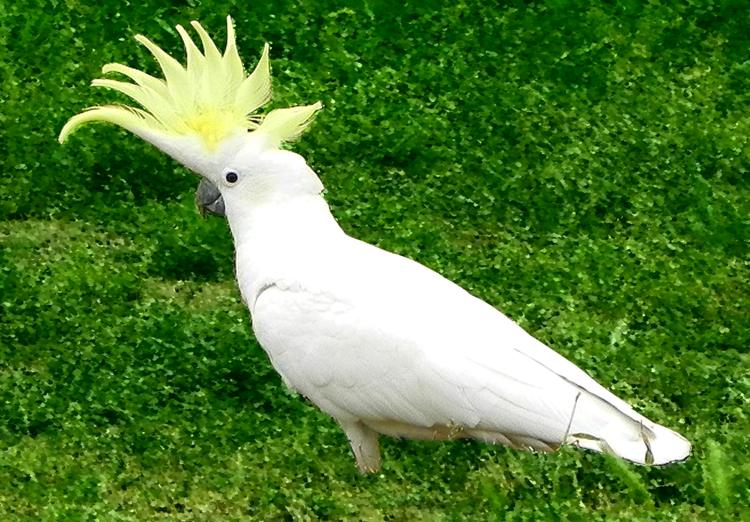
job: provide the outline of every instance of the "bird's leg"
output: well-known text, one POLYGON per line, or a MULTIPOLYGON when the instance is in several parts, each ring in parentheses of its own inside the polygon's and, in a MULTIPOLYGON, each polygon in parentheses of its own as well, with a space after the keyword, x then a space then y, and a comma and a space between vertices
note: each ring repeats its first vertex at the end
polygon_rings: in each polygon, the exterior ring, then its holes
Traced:
POLYGON ((348 422, 343 422, 339 421, 349 441, 356 460, 357 466, 360 472, 364 474, 378 471, 380 468, 380 453, 378 440, 379 434, 364 424, 360 421, 348 422))

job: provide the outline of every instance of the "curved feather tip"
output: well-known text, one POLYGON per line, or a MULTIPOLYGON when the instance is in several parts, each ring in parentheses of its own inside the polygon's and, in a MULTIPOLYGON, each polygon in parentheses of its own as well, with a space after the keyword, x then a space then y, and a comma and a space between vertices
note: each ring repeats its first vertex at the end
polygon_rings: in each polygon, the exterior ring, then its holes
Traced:
POLYGON ((252 73, 246 75, 237 49, 232 18, 227 16, 227 46, 222 54, 208 34, 197 21, 190 24, 201 39, 202 52, 181 25, 175 26, 186 48, 186 62, 184 66, 145 36, 138 35, 134 38, 149 50, 161 67, 164 78, 157 78, 136 69, 117 63, 107 64, 101 69, 104 74, 115 73, 126 77, 131 81, 123 81, 106 78, 95 79, 91 85, 118 91, 136 102, 142 108, 136 108, 125 105, 108 105, 91 107, 70 119, 61 130, 58 139, 62 144, 77 128, 87 123, 97 121, 113 123, 139 135, 157 133, 198 136, 209 150, 214 149, 221 141, 238 132, 259 131, 268 135, 274 145, 294 139, 302 133, 322 106, 319 102, 311 105, 275 110, 264 116, 255 113, 271 99, 271 84, 269 54, 269 44, 265 44, 258 63, 252 73))

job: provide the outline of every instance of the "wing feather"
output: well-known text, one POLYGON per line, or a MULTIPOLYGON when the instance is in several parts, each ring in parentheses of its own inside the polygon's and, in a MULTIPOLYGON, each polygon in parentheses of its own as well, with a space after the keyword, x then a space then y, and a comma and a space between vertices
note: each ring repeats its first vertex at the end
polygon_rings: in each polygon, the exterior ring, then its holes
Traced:
POLYGON ((269 287, 254 301, 253 324, 257 337, 284 380, 340 422, 361 422, 383 433, 416 437, 441 437, 468 436, 546 450, 568 442, 601 451, 613 452, 636 462, 650 462, 650 442, 659 432, 666 443, 675 445, 666 459, 689 452, 688 441, 643 417, 569 361, 542 344, 501 313, 424 266, 352 239, 345 252, 327 258, 325 265, 308 261, 310 266, 295 284, 269 287))

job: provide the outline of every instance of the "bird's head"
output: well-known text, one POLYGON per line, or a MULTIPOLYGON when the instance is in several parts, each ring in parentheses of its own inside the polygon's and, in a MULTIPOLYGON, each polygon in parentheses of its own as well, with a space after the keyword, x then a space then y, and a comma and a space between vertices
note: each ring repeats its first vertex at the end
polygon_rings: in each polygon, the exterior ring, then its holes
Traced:
POLYGON ((164 78, 160 79, 133 68, 115 63, 103 66, 103 74, 116 73, 129 78, 131 82, 108 79, 96 79, 91 84, 119 91, 138 103, 140 108, 123 105, 107 105, 88 108, 70 119, 60 132, 59 140, 62 144, 81 124, 98 121, 114 123, 144 139, 204 178, 196 195, 200 207, 218 215, 234 204, 288 197, 300 193, 318 193, 323 189, 320 182, 301 156, 279 148, 282 144, 300 136, 323 105, 319 103, 273 110, 263 116, 255 112, 271 99, 271 86, 268 43, 264 47, 259 62, 251 74, 246 75, 236 47, 232 18, 227 17, 227 43, 223 55, 198 22, 191 22, 202 43, 202 53, 182 26, 176 26, 186 48, 187 61, 185 67, 144 36, 137 35, 135 39, 149 49, 162 68, 164 78))

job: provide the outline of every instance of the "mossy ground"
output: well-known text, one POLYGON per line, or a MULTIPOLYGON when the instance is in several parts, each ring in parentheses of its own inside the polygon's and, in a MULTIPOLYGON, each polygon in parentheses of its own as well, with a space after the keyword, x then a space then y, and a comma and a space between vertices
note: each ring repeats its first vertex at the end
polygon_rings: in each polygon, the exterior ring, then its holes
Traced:
POLYGON ((0 520, 731 520, 750 519, 749 305, 750 23, 746 2, 621 2, 459 3, 365 2, 210 2, 40 2, 28 0, 0 8, 0 152, 0 520), (194 176, 137 139, 106 125, 83 129, 61 148, 54 139, 67 118, 82 108, 112 98, 86 86, 111 61, 157 69, 131 36, 143 32, 175 54, 182 52, 173 25, 197 19, 222 41, 225 14, 235 17, 241 53, 251 66, 265 41, 271 41, 277 106, 323 100, 326 108, 296 148, 323 178, 334 213, 350 234, 419 260, 500 308, 649 416, 682 432, 694 442, 695 454, 684 464, 663 468, 637 468, 604 456, 567 449, 552 455, 528 454, 471 442, 437 443, 385 440, 383 473, 363 478, 356 473, 344 436, 329 418, 285 391, 251 333, 248 316, 233 282, 231 239, 222 220, 200 220, 193 208, 194 176))

